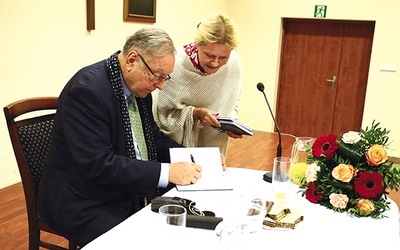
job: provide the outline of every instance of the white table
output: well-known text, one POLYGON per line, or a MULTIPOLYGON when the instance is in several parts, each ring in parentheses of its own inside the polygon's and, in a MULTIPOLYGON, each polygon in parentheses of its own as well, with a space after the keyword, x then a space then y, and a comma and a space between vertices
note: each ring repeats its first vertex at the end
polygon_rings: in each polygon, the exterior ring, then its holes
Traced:
MULTIPOLYGON (((293 185, 293 191, 290 197, 289 206, 300 210, 304 216, 304 220, 293 230, 278 230, 262 229, 250 236, 246 249, 267 249, 272 246, 284 249, 352 249, 376 249, 380 248, 395 249, 400 249, 399 218, 399 211, 395 202, 391 201, 390 209, 385 214, 389 217, 384 219, 356 218, 343 213, 337 213, 322 206, 310 203, 297 192, 297 186, 293 185)), ((195 228, 181 228, 164 224, 157 213, 151 211, 150 205, 143 209, 87 245, 83 250, 114 249, 181 249, 189 250, 198 249, 218 249, 220 239, 216 235, 215 231, 195 228)), ((223 217, 224 211, 224 204, 229 204, 233 200, 248 200, 259 197, 272 201, 271 184, 262 180, 263 171, 237 168, 228 168, 224 175, 236 184, 233 191, 213 191, 179 192, 175 189, 168 192, 165 196, 177 196, 190 199, 196 202, 196 207, 202 210, 211 210, 219 217, 223 217)))

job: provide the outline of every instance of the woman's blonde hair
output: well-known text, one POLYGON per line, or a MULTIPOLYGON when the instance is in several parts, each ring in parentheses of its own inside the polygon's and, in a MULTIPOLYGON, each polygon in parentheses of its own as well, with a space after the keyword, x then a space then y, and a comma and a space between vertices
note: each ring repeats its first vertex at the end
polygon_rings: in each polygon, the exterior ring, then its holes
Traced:
POLYGON ((237 27, 233 20, 224 12, 218 12, 215 14, 210 16, 199 24, 197 30, 195 37, 195 44, 198 46, 207 45, 213 43, 218 43, 223 44, 227 46, 232 49, 236 48, 238 44, 238 36, 237 27))

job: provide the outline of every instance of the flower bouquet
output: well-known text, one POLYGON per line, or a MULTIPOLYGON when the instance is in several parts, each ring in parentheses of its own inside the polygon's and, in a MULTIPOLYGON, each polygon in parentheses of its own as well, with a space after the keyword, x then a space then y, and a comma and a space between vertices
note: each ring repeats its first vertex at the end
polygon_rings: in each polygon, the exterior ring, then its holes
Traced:
POLYGON ((400 170, 387 161, 388 157, 385 148, 389 143, 388 130, 379 128, 379 124, 374 121, 371 128, 361 129, 360 132, 351 131, 341 135, 339 140, 335 134, 324 135, 317 138, 314 143, 305 149, 308 153, 307 162, 308 166, 304 176, 299 178, 301 191, 303 195, 308 200, 313 203, 319 204, 339 212, 346 212, 358 217, 365 217, 380 218, 384 217, 383 213, 388 209, 390 203, 387 199, 388 189, 394 190, 398 190, 400 183, 400 170))

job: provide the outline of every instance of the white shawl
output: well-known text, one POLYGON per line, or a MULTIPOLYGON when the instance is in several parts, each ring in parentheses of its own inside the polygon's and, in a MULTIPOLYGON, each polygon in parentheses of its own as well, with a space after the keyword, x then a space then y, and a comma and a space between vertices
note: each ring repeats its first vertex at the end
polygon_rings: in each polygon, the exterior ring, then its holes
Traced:
POLYGON ((236 52, 232 51, 228 63, 219 69, 216 73, 209 75, 202 75, 200 71, 196 70, 182 47, 178 49, 176 59, 174 70, 171 74, 171 79, 166 82, 164 91, 153 91, 153 113, 156 121, 161 130, 168 136, 177 142, 182 144, 187 147, 219 147, 221 153, 226 154, 228 143, 228 136, 224 133, 220 132, 209 126, 203 127, 199 121, 194 122, 193 117, 193 111, 194 107, 204 107, 222 115, 237 118, 239 101, 241 93, 241 82, 242 64, 240 59, 236 52))

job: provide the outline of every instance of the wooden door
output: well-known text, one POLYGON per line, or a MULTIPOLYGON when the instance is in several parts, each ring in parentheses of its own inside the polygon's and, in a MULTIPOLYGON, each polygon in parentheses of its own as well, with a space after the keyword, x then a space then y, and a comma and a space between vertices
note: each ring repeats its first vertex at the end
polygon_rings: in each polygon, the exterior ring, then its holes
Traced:
POLYGON ((352 21, 309 19, 283 19, 283 33, 276 113, 276 118, 282 133, 289 133, 298 136, 317 136, 332 132, 338 134, 352 130, 357 130, 361 128, 370 59, 375 22, 369 21, 352 21))

